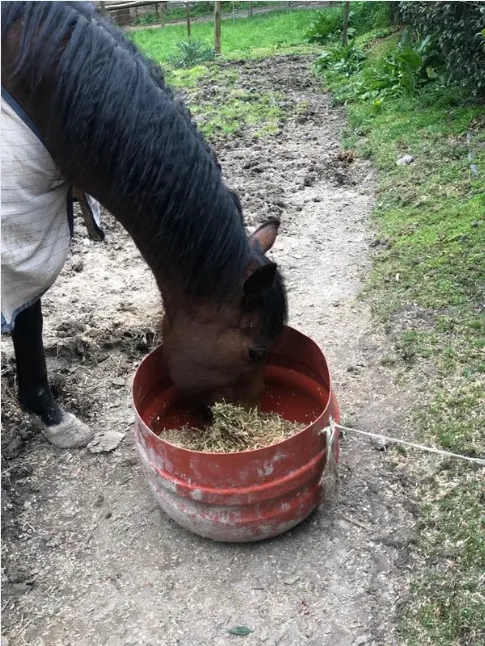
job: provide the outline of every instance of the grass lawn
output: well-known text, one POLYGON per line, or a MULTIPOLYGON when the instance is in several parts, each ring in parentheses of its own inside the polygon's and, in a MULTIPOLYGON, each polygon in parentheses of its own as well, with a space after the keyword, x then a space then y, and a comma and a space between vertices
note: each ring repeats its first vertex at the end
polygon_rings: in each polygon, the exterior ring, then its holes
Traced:
MULTIPOLYGON (((208 2, 201 1, 191 2, 190 9, 190 13, 192 18, 203 16, 212 16, 214 12, 214 6, 208 2)), ((165 17, 167 21, 178 21, 186 19, 186 11, 185 7, 173 7, 170 2, 166 7, 165 17)), ((247 2, 221 2, 221 13, 232 13, 233 4, 236 11, 248 11, 247 2)), ((133 21, 132 25, 137 25, 142 26, 156 23, 156 16, 154 12, 149 12, 133 21)), ((253 2, 253 11, 262 8, 271 7, 274 2, 263 1, 258 2, 253 2)))
MULTIPOLYGON (((398 35, 382 39, 361 38, 368 55, 362 69, 351 75, 334 70, 325 72, 325 82, 337 99, 346 100, 349 123, 345 146, 374 161, 379 177, 378 202, 373 216, 384 250, 376 255, 365 293, 372 299, 375 314, 386 323, 391 333, 397 321, 403 330, 396 338, 396 347, 409 380, 415 376, 425 362, 434 364, 438 377, 428 395, 428 405, 414 415, 416 435, 420 440, 458 453, 484 457, 485 449, 485 106, 465 97, 460 90, 429 85, 414 95, 384 100, 377 107, 375 101, 356 99, 352 90, 367 75, 372 75, 376 65, 397 43, 398 35), (408 166, 396 166, 396 160, 406 154, 414 156, 414 162, 408 166), (409 311, 418 314, 407 319, 409 311)), ((414 577, 409 598, 402 607, 401 631, 409 646, 459 646, 485 644, 485 476, 483 468, 451 461, 419 488, 419 498, 422 502, 417 548, 424 567, 414 577)))
MULTIPOLYGON (((288 12, 275 12, 270 14, 256 15, 251 18, 226 19, 222 21, 221 39, 223 56, 229 58, 264 56, 297 47, 310 51, 314 49, 308 45, 305 39, 306 30, 315 17, 317 12, 312 10, 295 10, 288 12)), ((141 29, 129 33, 137 45, 148 55, 160 63, 166 63, 175 52, 179 42, 187 38, 185 25, 168 25, 162 29, 141 29)), ((202 40, 213 46, 213 22, 192 24, 192 38, 202 40)))

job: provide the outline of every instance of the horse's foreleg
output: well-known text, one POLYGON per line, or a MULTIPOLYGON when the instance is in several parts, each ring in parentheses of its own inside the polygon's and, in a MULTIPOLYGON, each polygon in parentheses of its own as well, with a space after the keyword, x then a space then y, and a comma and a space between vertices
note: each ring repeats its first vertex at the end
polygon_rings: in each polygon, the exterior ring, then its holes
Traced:
POLYGON ((42 337, 43 320, 40 300, 17 315, 14 330, 12 334, 16 358, 19 399, 20 405, 26 410, 39 416, 43 424, 42 432, 48 441, 61 448, 72 448, 85 446, 92 438, 89 428, 70 413, 65 413, 55 400, 50 390, 48 380, 46 363, 42 337))

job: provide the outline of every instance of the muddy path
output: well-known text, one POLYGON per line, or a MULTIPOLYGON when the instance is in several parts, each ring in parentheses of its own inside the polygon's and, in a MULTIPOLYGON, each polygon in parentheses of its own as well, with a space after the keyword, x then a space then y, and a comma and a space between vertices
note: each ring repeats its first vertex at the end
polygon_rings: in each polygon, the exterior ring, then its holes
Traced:
MULTIPOLYGON (((411 483, 394 452, 383 452, 365 440, 350 435, 341 445, 341 490, 333 509, 320 509, 300 527, 277 539, 254 545, 218 545, 185 532, 160 512, 149 491, 139 465, 131 433, 133 418, 129 400, 129 381, 138 362, 157 339, 159 301, 153 280, 127 235, 106 215, 107 243, 92 243, 78 222, 73 253, 60 279, 45 299, 45 335, 51 373, 61 401, 98 431, 109 428, 127 432, 116 451, 94 455, 86 451, 59 451, 47 444, 12 399, 14 380, 10 339, 2 339, 2 415, 3 419, 2 486, 3 535, 2 632, 10 646, 150 646, 226 646, 243 640, 226 632, 237 623, 254 629, 243 643, 285 646, 391 646, 400 642, 394 631, 396 608, 412 567, 409 552, 413 507, 411 483)), ((339 146, 345 122, 311 76, 311 59, 288 57, 266 61, 234 64, 242 88, 284 92, 286 113, 278 134, 256 142, 250 132, 216 144, 229 183, 239 190, 250 227, 269 214, 280 214, 284 223, 273 256, 283 267, 289 287, 290 323, 313 337, 327 353, 345 423, 369 430, 389 432, 402 427, 412 394, 400 390, 385 359, 391 354, 386 338, 372 323, 368 305, 357 298, 370 262, 374 237, 369 222, 375 179, 369 163, 341 155, 339 146)))

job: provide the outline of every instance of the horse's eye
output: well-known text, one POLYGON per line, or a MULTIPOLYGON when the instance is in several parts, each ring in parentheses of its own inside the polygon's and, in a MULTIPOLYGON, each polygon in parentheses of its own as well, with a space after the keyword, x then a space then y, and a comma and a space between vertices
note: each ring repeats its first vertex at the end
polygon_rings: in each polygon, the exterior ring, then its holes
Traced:
POLYGON ((265 358, 267 353, 267 349, 263 347, 259 346, 260 347, 253 347, 248 349, 248 353, 251 360, 254 361, 261 361, 265 358))

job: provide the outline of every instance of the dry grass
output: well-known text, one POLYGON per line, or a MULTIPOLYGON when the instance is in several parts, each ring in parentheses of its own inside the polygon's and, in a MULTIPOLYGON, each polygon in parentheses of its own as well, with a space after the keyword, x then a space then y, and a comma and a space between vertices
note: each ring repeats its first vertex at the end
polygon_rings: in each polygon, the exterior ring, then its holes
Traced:
POLYGON ((160 435, 165 441, 180 447, 196 451, 227 453, 261 448, 275 444, 295 434, 303 429, 305 425, 298 423, 287 421, 275 413, 258 413, 256 409, 248 411, 238 406, 219 402, 212 407, 213 420, 211 425, 203 429, 185 426, 180 429, 163 431, 160 435))

